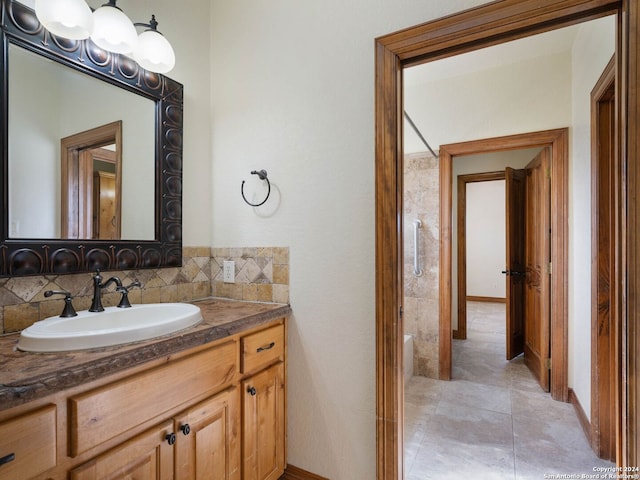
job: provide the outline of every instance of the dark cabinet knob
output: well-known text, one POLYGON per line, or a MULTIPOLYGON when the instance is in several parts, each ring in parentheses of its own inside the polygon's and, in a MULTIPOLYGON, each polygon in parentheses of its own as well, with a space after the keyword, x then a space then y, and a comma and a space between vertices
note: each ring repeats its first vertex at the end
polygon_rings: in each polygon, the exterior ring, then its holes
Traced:
POLYGON ((190 434, 190 426, 189 424, 185 424, 180 427, 181 432, 185 435, 185 436, 190 434))
POLYGON ((247 391, 251 396, 255 396, 257 393, 257 391, 255 387, 249 387, 247 390, 247 391))
POLYGON ((175 433, 170 433, 165 436, 165 440, 167 441, 169 445, 174 445, 176 441, 176 437, 175 433))

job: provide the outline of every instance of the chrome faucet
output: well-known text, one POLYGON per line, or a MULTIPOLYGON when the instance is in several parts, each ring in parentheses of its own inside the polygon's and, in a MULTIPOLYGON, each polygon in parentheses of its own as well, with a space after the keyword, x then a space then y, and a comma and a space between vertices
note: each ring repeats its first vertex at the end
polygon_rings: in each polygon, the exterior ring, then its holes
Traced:
POLYGON ((115 283, 118 289, 122 288, 122 283, 120 279, 116 276, 111 277, 103 284, 99 269, 96 270, 96 274, 92 277, 94 290, 93 298, 91 307, 89 309, 90 312, 100 312, 104 311, 101 299, 101 291, 112 283, 115 283))

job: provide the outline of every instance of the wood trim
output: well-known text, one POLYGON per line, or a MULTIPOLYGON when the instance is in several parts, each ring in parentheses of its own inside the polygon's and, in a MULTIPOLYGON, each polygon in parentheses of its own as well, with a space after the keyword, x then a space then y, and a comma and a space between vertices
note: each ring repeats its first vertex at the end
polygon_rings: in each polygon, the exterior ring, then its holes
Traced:
MULTIPOLYGON (((568 395, 568 254, 568 129, 554 129, 545 131, 458 143, 440 146, 440 169, 441 175, 440 218, 444 220, 440 227, 440 306, 440 332, 451 332, 451 292, 443 289, 451 285, 452 258, 451 231, 451 222, 446 220, 451 218, 451 205, 450 194, 446 191, 452 187, 447 181, 451 182, 453 167, 453 158, 457 156, 547 146, 551 148, 552 154, 551 203, 551 227, 554 234, 551 241, 551 258, 553 266, 553 274, 551 280, 551 290, 554 294, 551 299, 551 356, 554 367, 551 372, 551 394, 554 399, 567 402, 568 395)), ((449 371, 440 370, 440 379, 448 379, 451 375, 451 343, 440 340, 440 365, 449 371)))
POLYGON ((569 387, 568 396, 568 400, 573 406, 581 426, 590 445, 593 446, 592 428, 589 419, 586 414, 582 406, 573 389, 569 387))
POLYGON ((615 281, 617 266, 615 262, 618 239, 615 220, 618 214, 613 210, 619 207, 614 199, 615 183, 621 180, 615 177, 618 163, 616 147, 615 80, 615 55, 608 64, 591 92, 591 199, 592 218, 591 306, 591 446, 600 458, 615 459, 615 405, 616 379, 619 375, 617 353, 617 327, 620 323, 616 299, 618 288, 615 281))
POLYGON ((457 318, 457 324, 458 328, 453 330, 453 339, 467 339, 467 301, 470 300, 466 292, 467 283, 466 230, 466 184, 489 181, 505 180, 505 171, 497 172, 484 172, 457 176, 457 260, 457 309, 458 313, 457 318))
POLYGON ((103 125, 62 138, 60 142, 61 154, 61 232, 63 238, 80 239, 93 239, 92 211, 93 193, 92 189, 93 179, 93 155, 90 150, 110 144, 115 144, 114 160, 116 175, 116 215, 118 219, 118 231, 120 231, 121 220, 122 162, 122 120, 103 125))
POLYGON ((536 0, 502 0, 463 11, 381 37, 377 40, 397 56, 404 66, 411 66, 463 53, 590 20, 617 12, 620 2, 612 0, 549 0, 542 3, 536 0))
MULTIPOLYGON (((439 380, 450 380, 452 371, 452 331, 451 324, 452 292, 452 283, 450 269, 448 275, 443 275, 443 258, 440 254, 439 265, 440 272, 439 279, 439 309, 440 313, 439 330, 439 380), (448 317, 448 323, 441 320, 448 317)), ((446 167, 451 163, 452 159, 449 153, 445 151, 439 151, 439 162, 440 208, 439 216, 440 226, 440 234, 439 247, 441 253, 444 245, 449 245, 449 252, 451 248, 451 240, 452 220, 451 216, 452 204, 452 169, 446 167)))
MULTIPOLYGON (((640 0, 549 0, 543 3, 532 0, 501 0, 378 38, 375 43, 376 219, 376 348, 377 480, 399 480, 403 478, 402 413, 402 350, 400 344, 403 332, 399 310, 402 288, 401 229, 402 208, 398 187, 401 183, 397 173, 402 171, 402 68, 442 58, 619 12, 620 91, 625 93, 620 109, 622 157, 628 177, 628 194, 621 184, 622 206, 628 201, 628 210, 621 220, 621 228, 625 235, 620 262, 628 267, 623 290, 627 304, 623 314, 622 346, 630 360, 621 383, 625 390, 621 398, 623 405, 618 464, 635 466, 639 457, 636 438, 640 425, 636 410, 639 384, 636 379, 640 367, 638 354, 640 327, 626 319, 640 316, 640 301, 636 293, 640 282, 640 245, 637 238, 640 225, 640 199, 635 195, 640 182, 640 35, 640 0)), ((441 308, 446 301, 441 277, 441 308)), ((440 342, 446 342, 441 330, 440 342)))
POLYGON ((320 476, 302 469, 289 464, 288 464, 283 475, 278 480, 329 480, 328 478, 320 476))
POLYGON ((475 296, 467 296, 467 301, 479 302, 490 303, 506 303, 506 298, 497 297, 475 296))
POLYGON ((615 297, 621 322, 616 343, 620 351, 619 355, 621 372, 616 389, 618 410, 617 428, 616 463, 624 467, 634 467, 640 463, 640 417, 638 413, 638 403, 640 396, 640 383, 638 379, 640 368, 640 326, 637 320, 640 316, 640 234, 640 199, 638 193, 640 184, 640 0, 622 0, 622 14, 618 16, 618 52, 616 94, 618 101, 618 138, 620 165, 616 170, 621 182, 617 184, 615 200, 619 206, 615 230, 620 234, 619 257, 615 260, 619 270, 616 275, 616 283, 621 288, 615 297))
POLYGON ((403 213, 402 192, 403 161, 401 140, 403 136, 402 123, 402 68, 398 57, 379 41, 376 46, 376 94, 375 98, 376 150, 376 288, 376 433, 377 445, 376 466, 378 479, 404 479, 403 430, 403 389, 402 360, 403 324, 400 315, 403 293, 402 277, 403 265, 401 233, 397 219, 403 213))

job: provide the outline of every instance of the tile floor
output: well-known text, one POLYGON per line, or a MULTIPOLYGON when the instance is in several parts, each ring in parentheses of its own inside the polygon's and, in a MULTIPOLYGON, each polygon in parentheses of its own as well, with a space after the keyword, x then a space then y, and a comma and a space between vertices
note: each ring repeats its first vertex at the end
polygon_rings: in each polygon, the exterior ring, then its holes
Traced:
POLYGON ((579 478, 583 474, 594 474, 594 466, 614 466, 596 457, 590 448, 572 405, 555 401, 542 391, 520 357, 509 362, 504 359, 505 327, 505 304, 469 302, 468 307, 468 340, 453 340, 453 381, 446 382, 416 376, 407 382, 405 388, 405 480, 418 480, 460 478, 487 480, 493 479, 540 480, 559 474, 577 475, 569 478, 579 478))

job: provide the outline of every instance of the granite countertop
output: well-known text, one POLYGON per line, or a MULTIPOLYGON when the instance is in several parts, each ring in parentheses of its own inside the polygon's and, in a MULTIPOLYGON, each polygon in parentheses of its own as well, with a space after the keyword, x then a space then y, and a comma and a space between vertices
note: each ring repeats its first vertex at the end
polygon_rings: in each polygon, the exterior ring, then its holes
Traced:
POLYGON ((4 410, 99 378, 155 359, 239 333, 243 331, 289 314, 291 310, 290 305, 236 301, 216 298, 192 302, 200 307, 204 321, 198 325, 174 334, 131 344, 80 351, 48 353, 29 353, 16 350, 19 334, 0 337, 0 410, 4 410))

